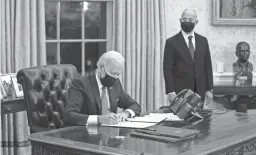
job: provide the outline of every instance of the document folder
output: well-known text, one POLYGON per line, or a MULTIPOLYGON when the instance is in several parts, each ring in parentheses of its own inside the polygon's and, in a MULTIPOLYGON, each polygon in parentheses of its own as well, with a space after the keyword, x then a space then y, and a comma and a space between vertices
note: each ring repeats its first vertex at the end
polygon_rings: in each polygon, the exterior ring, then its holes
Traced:
POLYGON ((147 128, 141 129, 139 129, 135 130, 135 133, 130 133, 137 136, 147 137, 150 138, 154 138, 160 140, 169 141, 173 142, 181 140, 186 139, 194 138, 199 132, 199 131, 191 129, 177 128, 164 126, 158 125, 150 127, 147 128))

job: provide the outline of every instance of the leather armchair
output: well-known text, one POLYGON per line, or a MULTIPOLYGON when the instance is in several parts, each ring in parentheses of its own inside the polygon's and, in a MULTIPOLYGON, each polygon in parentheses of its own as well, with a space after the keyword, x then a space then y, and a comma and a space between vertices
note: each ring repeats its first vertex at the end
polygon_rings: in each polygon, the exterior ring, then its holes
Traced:
POLYGON ((31 133, 48 130, 51 129, 60 128, 64 126, 62 119, 64 110, 64 107, 67 102, 67 96, 68 90, 72 84, 72 79, 73 79, 79 76, 75 66, 68 64, 63 64, 59 65, 50 65, 35 67, 28 68, 20 70, 17 74, 18 83, 22 84, 28 119, 28 125, 29 123, 31 133))

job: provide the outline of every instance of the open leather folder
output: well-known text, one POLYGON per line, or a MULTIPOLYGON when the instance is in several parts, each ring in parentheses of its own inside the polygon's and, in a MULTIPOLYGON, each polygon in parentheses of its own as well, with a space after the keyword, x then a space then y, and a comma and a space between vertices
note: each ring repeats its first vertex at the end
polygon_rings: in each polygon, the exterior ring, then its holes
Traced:
POLYGON ((182 140, 194 138, 199 132, 199 131, 191 129, 187 129, 181 128, 170 127, 158 125, 155 126, 142 129, 138 129, 133 132, 131 132, 131 135, 147 138, 151 138, 151 139, 163 141, 170 142, 176 142, 182 140))

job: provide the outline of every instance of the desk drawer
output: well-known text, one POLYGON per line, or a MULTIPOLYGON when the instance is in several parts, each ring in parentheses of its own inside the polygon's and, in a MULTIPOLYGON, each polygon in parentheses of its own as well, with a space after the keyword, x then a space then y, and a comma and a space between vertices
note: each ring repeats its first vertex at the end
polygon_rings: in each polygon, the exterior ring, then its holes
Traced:
POLYGON ((25 102, 23 98, 19 99, 11 100, 4 101, 6 100, 2 101, 1 102, 1 115, 5 114, 18 112, 20 111, 24 111, 26 110, 25 106, 25 102))

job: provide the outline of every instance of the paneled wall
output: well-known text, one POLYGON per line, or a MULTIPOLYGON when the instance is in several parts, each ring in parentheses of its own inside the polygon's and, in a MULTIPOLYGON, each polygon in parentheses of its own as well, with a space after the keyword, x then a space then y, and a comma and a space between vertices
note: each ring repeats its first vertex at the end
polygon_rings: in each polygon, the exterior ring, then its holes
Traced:
POLYGON ((166 25, 167 37, 170 37, 180 31, 180 24, 179 19, 183 10, 187 8, 192 8, 196 10, 198 14, 198 18, 199 22, 195 29, 196 32, 207 37, 209 42, 214 71, 216 71, 216 61, 225 62, 225 72, 232 72, 232 63, 237 59, 235 55, 235 48, 236 44, 240 41, 244 41, 248 42, 251 46, 251 51, 250 62, 252 62, 254 66, 254 71, 256 71, 256 26, 214 26, 211 24, 212 20, 212 0, 166 0, 166 25))

